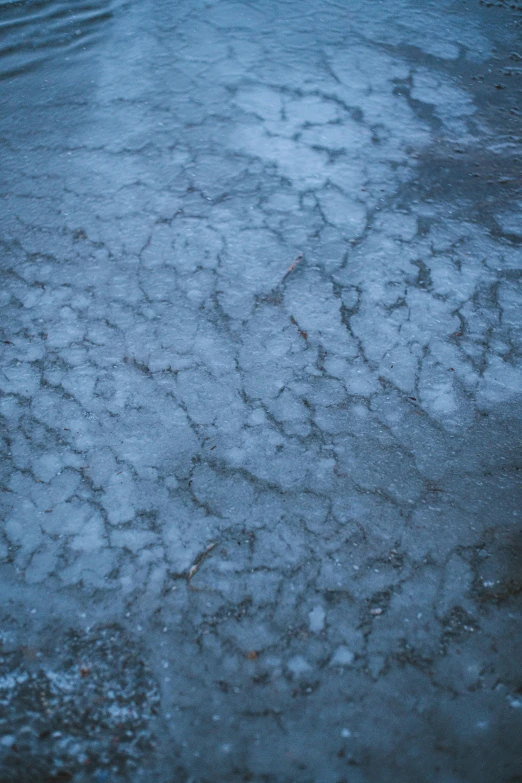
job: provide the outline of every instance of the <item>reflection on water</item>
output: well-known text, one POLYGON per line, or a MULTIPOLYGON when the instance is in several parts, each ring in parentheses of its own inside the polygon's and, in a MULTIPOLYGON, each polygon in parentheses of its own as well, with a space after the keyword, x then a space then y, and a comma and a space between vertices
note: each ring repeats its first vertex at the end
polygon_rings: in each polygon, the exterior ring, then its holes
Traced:
POLYGON ((115 4, 114 0, 76 0, 73 4, 68 0, 0 0, 0 80, 29 70, 44 60, 61 52, 66 52, 79 47, 85 48, 100 36, 104 28, 103 23, 112 16, 115 4))

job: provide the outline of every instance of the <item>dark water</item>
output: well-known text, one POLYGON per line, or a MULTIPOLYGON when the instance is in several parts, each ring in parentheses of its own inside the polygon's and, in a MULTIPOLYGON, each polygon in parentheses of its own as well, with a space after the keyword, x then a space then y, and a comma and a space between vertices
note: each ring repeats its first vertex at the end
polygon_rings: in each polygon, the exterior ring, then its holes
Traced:
POLYGON ((56 55, 62 58, 67 62, 70 55, 78 49, 83 50, 95 44, 103 33, 105 24, 111 19, 116 3, 106 0, 99 2, 67 2, 49 2, 45 0, 3 0, 0 4, 0 79, 6 79, 29 71, 56 55))

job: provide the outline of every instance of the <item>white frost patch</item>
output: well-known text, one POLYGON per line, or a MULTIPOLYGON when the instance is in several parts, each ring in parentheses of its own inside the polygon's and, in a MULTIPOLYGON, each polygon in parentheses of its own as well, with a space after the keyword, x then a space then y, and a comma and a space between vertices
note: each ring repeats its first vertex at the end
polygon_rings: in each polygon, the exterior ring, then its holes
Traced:
POLYGON ((16 675, 9 673, 2 677, 0 677, 0 690, 9 690, 14 688, 18 685, 22 684, 28 680, 29 676, 27 673, 23 672, 23 673, 16 675))
POLYGON ((25 578, 28 583, 38 583, 43 581, 52 573, 56 566, 57 560, 57 552, 54 548, 48 547, 42 551, 35 554, 31 560, 30 564, 26 567, 25 574, 25 578))
POLYGON ((63 466, 63 461, 57 454, 49 453, 40 456, 36 456, 33 461, 33 472, 36 478, 40 479, 41 481, 48 482, 54 477, 63 466))
POLYGON ((58 672, 51 671, 47 671, 46 674, 47 678, 52 682, 55 687, 62 691, 70 692, 74 690, 76 686, 74 679, 67 675, 58 672))
POLYGON ((127 522, 133 519, 135 514, 135 488, 134 483, 129 473, 123 471, 118 474, 113 475, 110 480, 102 501, 104 507, 107 512, 108 518, 110 523, 115 525, 127 522))
POLYGON ((514 235, 518 237, 522 237, 522 201, 518 201, 517 204, 518 209, 511 212, 506 212, 496 215, 495 219, 503 232, 507 234, 514 235))
POLYGON ((241 89, 235 97, 235 103, 242 109, 247 112, 252 112, 262 119, 275 121, 281 119, 282 109, 282 97, 281 93, 263 86, 262 86, 241 89))
POLYGON ((287 663, 287 667, 292 674, 297 677, 311 670, 312 668, 310 664, 306 660, 303 656, 298 655, 291 658, 287 663))
POLYGON ((40 385, 40 380, 41 372, 35 367, 25 363, 3 368, 5 369, 0 374, 0 390, 7 394, 17 394, 24 398, 30 398, 36 393, 40 385))
POLYGON ((503 360, 501 357, 493 355, 488 358, 488 365, 479 384, 477 395, 477 402, 479 406, 486 408, 503 403, 514 401, 522 396, 522 367, 516 367, 503 360))
POLYGON ((331 659, 330 665, 335 666, 349 666, 353 664, 354 658, 354 653, 347 647, 341 644, 337 649, 331 659))
POLYGON ((366 224, 366 210, 363 204, 355 200, 336 190, 329 189, 322 191, 319 195, 319 204, 327 222, 339 228, 345 238, 354 238, 360 235, 363 231, 366 224))
POLYGON ((310 630, 314 633, 320 633, 324 629, 325 625, 326 614, 324 608, 319 605, 315 607, 308 613, 310 630))
POLYGON ((421 69, 415 73, 413 78, 414 86, 411 92, 412 98, 433 106, 435 113, 444 123, 449 130, 457 132, 462 132, 466 130, 466 126, 461 120, 475 113, 476 109, 469 94, 449 81, 430 71, 421 69))

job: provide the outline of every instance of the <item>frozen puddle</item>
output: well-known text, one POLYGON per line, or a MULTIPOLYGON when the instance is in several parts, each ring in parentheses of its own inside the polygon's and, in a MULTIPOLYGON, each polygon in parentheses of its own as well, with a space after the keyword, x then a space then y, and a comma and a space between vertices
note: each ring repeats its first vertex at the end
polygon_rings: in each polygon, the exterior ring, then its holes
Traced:
POLYGON ((521 776, 519 688, 521 501, 521 304, 519 77, 513 10, 385 0, 378 4, 270 0, 263 3, 147 0, 141 4, 81 3, 73 20, 64 3, 2 3, 2 248, 0 409, 4 425, 0 651, 0 764, 2 781, 273 781, 279 783, 384 783, 390 780, 489 783, 521 776))

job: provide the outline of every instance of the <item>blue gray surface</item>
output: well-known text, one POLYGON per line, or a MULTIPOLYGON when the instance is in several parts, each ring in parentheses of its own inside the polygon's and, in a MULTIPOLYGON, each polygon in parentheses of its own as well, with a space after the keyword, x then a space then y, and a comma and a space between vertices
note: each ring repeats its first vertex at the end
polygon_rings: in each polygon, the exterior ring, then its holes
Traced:
POLYGON ((56 781, 222 783, 515 783, 522 780, 521 554, 522 242, 521 138, 522 10, 515 5, 395 0, 252 0, 21 2, 1 1, 0 20, 2 338, 0 383, 3 423, 0 636, 0 779, 9 783, 56 781))

